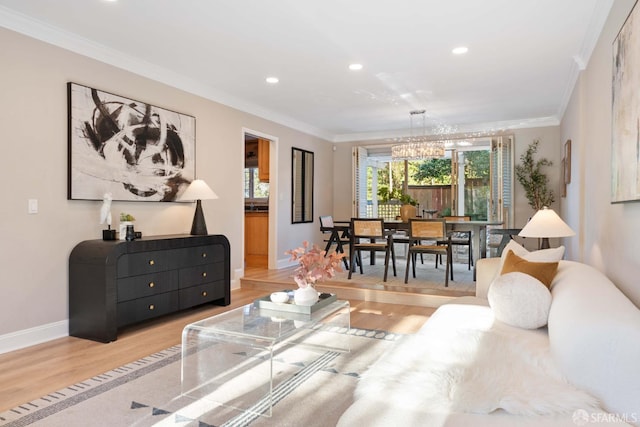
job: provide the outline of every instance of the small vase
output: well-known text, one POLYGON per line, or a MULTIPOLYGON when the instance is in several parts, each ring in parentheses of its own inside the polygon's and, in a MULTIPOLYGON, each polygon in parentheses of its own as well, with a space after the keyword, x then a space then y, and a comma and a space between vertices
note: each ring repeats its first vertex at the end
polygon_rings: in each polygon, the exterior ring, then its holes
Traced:
POLYGON ((135 233, 133 225, 127 225, 126 230, 126 239, 127 241, 131 241, 135 239, 135 233))
POLYGON ((126 238, 127 230, 127 226, 133 226, 133 222, 131 221, 121 221, 119 225, 119 239, 121 240, 125 240, 126 238))
POLYGON ((401 206, 400 210, 400 214, 402 222, 408 222, 409 217, 410 218, 415 218, 416 216, 416 207, 410 204, 405 204, 401 206))
POLYGON ((318 293, 312 285, 308 285, 305 287, 296 289, 294 293, 294 301, 296 305, 305 306, 312 306, 317 302, 319 298, 318 293))

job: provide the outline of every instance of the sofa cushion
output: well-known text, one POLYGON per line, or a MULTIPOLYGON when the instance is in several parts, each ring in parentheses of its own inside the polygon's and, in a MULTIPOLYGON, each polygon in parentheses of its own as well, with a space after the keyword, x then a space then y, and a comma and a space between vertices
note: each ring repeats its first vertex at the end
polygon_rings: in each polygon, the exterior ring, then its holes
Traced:
POLYGON ((551 294, 547 286, 531 275, 520 272, 511 272, 499 276, 491 285, 488 292, 488 300, 496 319, 512 326, 527 329, 536 329, 546 325, 551 304, 551 294))
POLYGON ((537 279, 548 288, 549 288, 558 268, 558 262, 535 262, 529 261, 517 255, 511 250, 509 250, 506 256, 501 272, 502 275, 514 272, 519 272, 527 274, 537 279))

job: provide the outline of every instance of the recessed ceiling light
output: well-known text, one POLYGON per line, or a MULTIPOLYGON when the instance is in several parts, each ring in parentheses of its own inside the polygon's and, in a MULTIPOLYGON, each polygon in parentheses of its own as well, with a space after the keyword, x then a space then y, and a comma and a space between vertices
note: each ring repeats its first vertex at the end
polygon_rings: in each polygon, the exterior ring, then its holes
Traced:
POLYGON ((362 69, 363 67, 363 65, 358 63, 354 63, 349 65, 349 69, 353 71, 357 71, 362 69))
POLYGON ((279 82, 279 79, 276 77, 268 77, 265 79, 267 83, 271 84, 275 84, 279 82))
POLYGON ((452 51, 453 54, 459 55, 464 54, 468 52, 468 48, 464 46, 461 46, 454 48, 452 51))

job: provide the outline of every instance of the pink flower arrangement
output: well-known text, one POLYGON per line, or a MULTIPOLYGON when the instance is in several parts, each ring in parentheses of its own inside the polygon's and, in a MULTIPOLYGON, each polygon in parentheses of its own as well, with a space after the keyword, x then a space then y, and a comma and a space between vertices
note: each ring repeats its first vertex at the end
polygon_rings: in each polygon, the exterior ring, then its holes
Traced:
POLYGON ((334 277, 336 272, 342 271, 340 263, 345 254, 341 253, 332 253, 325 257, 326 251, 322 250, 315 244, 309 249, 309 242, 304 241, 302 247, 286 251, 285 254, 290 255, 289 261, 298 261, 299 266, 295 271, 294 279, 300 288, 306 288, 308 285, 313 286, 322 280, 334 277))

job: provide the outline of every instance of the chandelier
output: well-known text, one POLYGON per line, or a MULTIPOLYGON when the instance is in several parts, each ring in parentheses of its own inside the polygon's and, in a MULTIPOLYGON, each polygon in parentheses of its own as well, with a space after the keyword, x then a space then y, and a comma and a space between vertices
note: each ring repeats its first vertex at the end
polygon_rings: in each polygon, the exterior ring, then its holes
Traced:
POLYGON ((411 134, 407 141, 401 144, 392 147, 392 160, 418 160, 438 158, 444 157, 445 153, 445 141, 428 140, 426 134, 425 110, 414 110, 410 111, 411 127, 411 134), (422 117, 422 135, 418 136, 414 136, 414 128, 413 123, 414 117, 419 115, 422 117))

